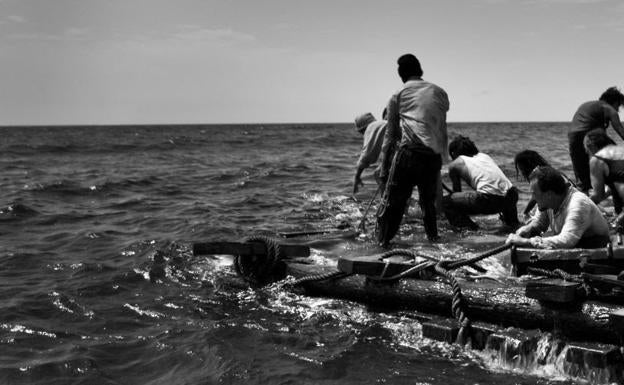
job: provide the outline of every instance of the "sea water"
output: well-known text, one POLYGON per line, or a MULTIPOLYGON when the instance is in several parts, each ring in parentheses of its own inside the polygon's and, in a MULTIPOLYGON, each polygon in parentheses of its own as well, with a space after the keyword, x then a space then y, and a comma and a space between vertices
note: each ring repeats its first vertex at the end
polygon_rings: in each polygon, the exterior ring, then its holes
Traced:
MULTIPOLYGON (((512 368, 461 347, 435 342, 422 337, 419 322, 408 314, 378 311, 347 301, 309 297, 274 287, 255 290, 237 284, 230 256, 192 256, 192 243, 224 240, 235 241, 252 235, 336 228, 339 224, 358 225, 377 187, 369 169, 364 174, 365 185, 354 200, 351 195, 353 177, 362 139, 351 124, 259 124, 255 125, 187 125, 34 127, 0 127, 0 384, 516 384, 576 383, 575 379, 555 370, 535 368, 512 368), (171 262, 160 279, 150 279, 149 271, 158 252, 171 262)), ((481 151, 490 154, 521 191, 519 212, 528 199, 527 183, 516 178, 512 157, 524 148, 538 151, 556 167, 572 177, 566 138, 568 123, 450 123, 450 137, 459 134, 471 137, 481 151)), ((502 242, 506 236, 496 215, 477 218, 482 230, 456 234, 442 217, 439 221, 442 244, 426 243, 417 206, 412 207, 395 242, 406 247, 419 247, 446 257, 477 253, 502 242)), ((313 243, 312 261, 331 265, 340 256, 367 255, 382 252, 373 242, 375 202, 367 217, 367 233, 359 237, 326 237, 313 243)), ((503 275, 509 264, 495 258, 483 265, 503 275)))

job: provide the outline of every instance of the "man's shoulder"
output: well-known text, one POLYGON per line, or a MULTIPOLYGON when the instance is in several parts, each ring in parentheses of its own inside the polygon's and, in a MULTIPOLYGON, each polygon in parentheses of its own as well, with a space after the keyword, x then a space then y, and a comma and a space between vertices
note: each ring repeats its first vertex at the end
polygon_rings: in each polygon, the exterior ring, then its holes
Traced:
POLYGON ((458 170, 466 168, 467 166, 464 160, 464 156, 460 156, 455 159, 451 161, 448 165, 449 170, 452 169, 458 170))
POLYGON ((582 206, 596 206, 596 205, 591 199, 588 195, 580 191, 573 187, 570 187, 571 190, 570 195, 569 204, 572 204, 582 206))
POLYGON ((368 128, 367 126, 367 131, 375 132, 383 130, 385 130, 387 123, 387 121, 385 120, 378 120, 369 124, 368 128))

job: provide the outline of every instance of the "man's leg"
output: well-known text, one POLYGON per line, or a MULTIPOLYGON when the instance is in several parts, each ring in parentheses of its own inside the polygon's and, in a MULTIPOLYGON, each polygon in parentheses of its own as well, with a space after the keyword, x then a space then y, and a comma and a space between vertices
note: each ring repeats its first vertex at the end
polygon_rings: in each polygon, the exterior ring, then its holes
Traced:
POLYGON ((577 185, 578 189, 586 193, 587 193, 591 186, 589 166, 589 158, 584 147, 583 142, 586 132, 574 132, 568 134, 569 146, 569 151, 575 176, 576 176, 577 185))
POLYGON ((411 195, 413 187, 409 178, 405 177, 409 175, 409 163, 408 159, 409 155, 405 150, 399 149, 394 160, 391 172, 389 176, 385 193, 377 215, 377 241, 385 248, 398 232, 407 203, 411 195))
POLYGON ((438 192, 441 187, 440 168, 441 170, 441 159, 439 155, 417 153, 415 157, 413 167, 419 194, 419 202, 424 215, 423 216, 425 231, 429 240, 436 241, 438 237, 436 204, 438 192))
POLYGON ((456 192, 446 196, 443 200, 444 212, 451 226, 462 228, 468 228, 472 230, 478 229, 479 227, 469 216, 469 214, 477 214, 482 212, 478 209, 476 201, 478 196, 477 192, 471 191, 473 192, 456 192))
POLYGON ((518 215, 517 210, 517 202, 519 198, 517 189, 513 186, 507 193, 505 197, 504 206, 502 213, 502 219, 504 223, 508 226, 515 227, 519 225, 518 215))

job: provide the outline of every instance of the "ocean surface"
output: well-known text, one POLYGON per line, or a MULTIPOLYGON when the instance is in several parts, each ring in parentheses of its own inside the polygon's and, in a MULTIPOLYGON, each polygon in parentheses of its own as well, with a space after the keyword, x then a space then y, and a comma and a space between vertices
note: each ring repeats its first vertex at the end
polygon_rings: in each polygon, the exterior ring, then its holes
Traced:
MULTIPOLYGON (((362 139, 349 124, 276 124, 272 125, 168 125, 100 127, 0 127, 0 384, 443 384, 572 384, 584 382, 566 375, 558 364, 518 367, 498 360, 494 355, 423 339, 420 326, 409 314, 378 311, 347 301, 309 297, 273 286, 255 290, 239 286, 230 256, 193 256, 193 242, 238 241, 255 234, 278 237, 278 233, 330 229, 346 225, 357 227, 376 188, 370 169, 364 173, 364 185, 356 199, 351 198, 352 181, 362 139), (165 272, 156 279, 149 279, 156 254, 165 258, 165 272)), ((491 155, 522 192, 519 212, 528 199, 527 184, 517 178, 512 159, 522 149, 535 149, 568 175, 572 175, 567 148, 567 123, 450 123, 450 137, 459 134, 471 137, 482 151, 491 155)), ((506 239, 497 216, 479 217, 480 231, 454 233, 443 218, 438 221, 443 243, 432 245, 425 240, 417 204, 409 209, 407 219, 396 241, 398 246, 421 248, 446 256, 478 253, 506 239)), ((367 233, 360 236, 331 236, 292 240, 313 245, 311 259, 317 263, 334 264, 339 256, 368 255, 382 252, 373 241, 375 203, 366 220, 367 233)), ((504 275, 508 264, 494 258, 483 265, 504 275)))

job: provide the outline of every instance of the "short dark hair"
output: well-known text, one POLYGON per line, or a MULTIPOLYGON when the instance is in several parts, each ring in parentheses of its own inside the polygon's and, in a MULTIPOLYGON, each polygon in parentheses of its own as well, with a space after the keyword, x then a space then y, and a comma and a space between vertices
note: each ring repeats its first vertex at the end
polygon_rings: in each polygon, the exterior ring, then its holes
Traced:
POLYGON ((624 105, 624 94, 621 93, 617 87, 614 86, 609 88, 600 96, 599 100, 600 100, 612 105, 617 103, 619 105, 624 105))
POLYGON ((409 78, 413 76, 422 77, 423 71, 420 63, 418 59, 412 54, 405 54, 401 56, 397 59, 398 67, 398 72, 402 80, 405 81, 409 78))
POLYGON ((603 129, 594 129, 587 133, 583 141, 584 146, 587 152, 594 154, 603 148, 609 145, 615 145, 615 142, 608 136, 606 134, 603 129))
POLYGON ((566 192, 569 185, 565 181, 560 172, 549 166, 539 166, 533 170, 529 176, 529 181, 536 180, 539 189, 543 192, 551 191, 559 195, 564 195, 566 192))
POLYGON ((462 155, 471 157, 479 153, 479 151, 475 144, 470 139, 470 138, 459 135, 453 139, 449 145, 449 153, 451 158, 455 159, 459 156, 462 155))
POLYGON ((529 180, 529 176, 534 169, 539 166, 551 166, 540 154, 535 151, 531 150, 523 150, 515 155, 514 159, 514 163, 516 171, 516 177, 520 172, 524 178, 528 181, 529 180))

